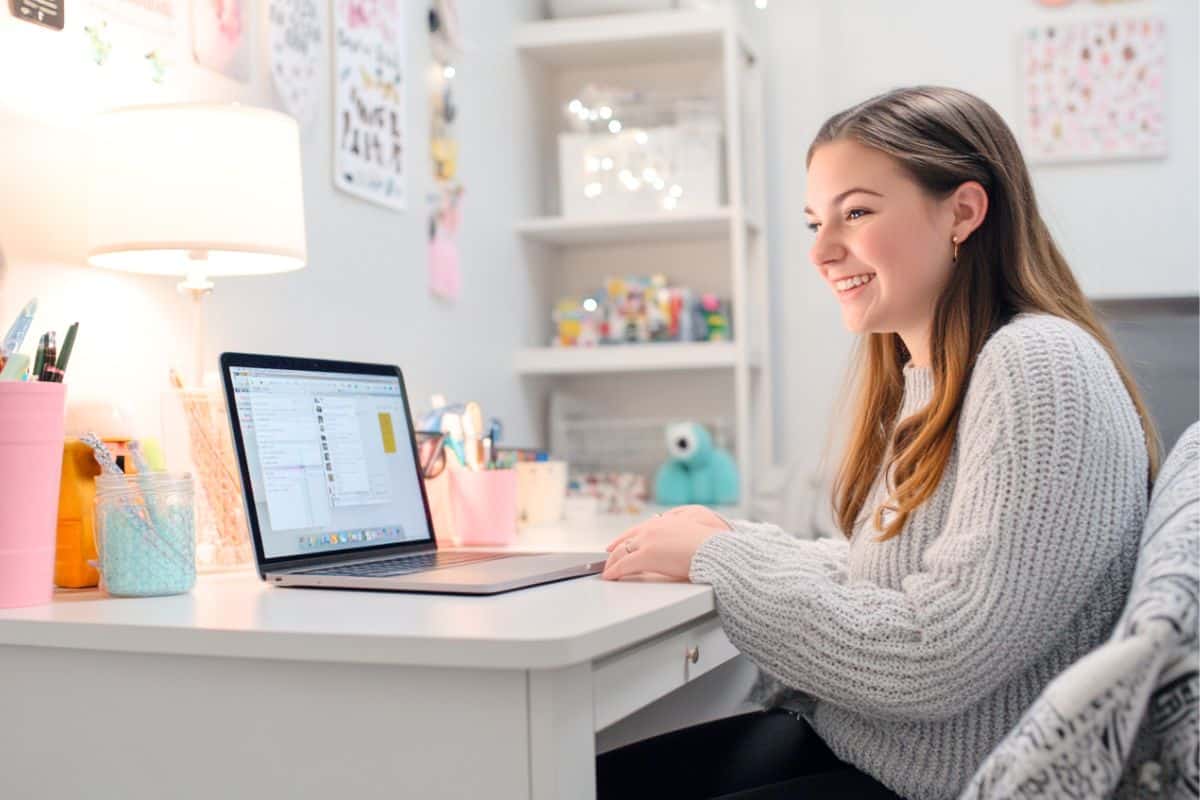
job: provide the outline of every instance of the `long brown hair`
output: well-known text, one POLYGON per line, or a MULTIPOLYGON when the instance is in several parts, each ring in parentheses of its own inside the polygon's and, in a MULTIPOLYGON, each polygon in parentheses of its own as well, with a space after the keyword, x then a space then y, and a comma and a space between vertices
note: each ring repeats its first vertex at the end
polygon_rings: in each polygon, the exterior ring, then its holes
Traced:
POLYGON ((1159 446, 1153 423, 1134 381, 1039 215, 1026 164, 1011 130, 991 106, 971 94, 950 88, 921 86, 890 91, 834 115, 823 124, 807 153, 808 165, 819 145, 847 139, 890 155, 932 198, 945 198, 964 182, 977 181, 986 191, 989 203, 984 221, 960 247, 955 268, 935 307, 930 344, 934 391, 927 407, 896 424, 904 389, 903 367, 910 356, 896 333, 870 333, 861 341, 855 367, 857 388, 852 428, 833 489, 834 515, 842 532, 850 538, 879 474, 891 475, 888 500, 872 515, 881 542, 899 535, 911 512, 934 494, 950 457, 965 394, 977 356, 990 335, 1019 312, 1040 312, 1073 321, 1099 341, 1115 364, 1140 418, 1148 447, 1151 481, 1159 464, 1159 446), (884 507, 896 515, 884 526, 884 507), (891 443, 891 457, 883 463, 891 443))

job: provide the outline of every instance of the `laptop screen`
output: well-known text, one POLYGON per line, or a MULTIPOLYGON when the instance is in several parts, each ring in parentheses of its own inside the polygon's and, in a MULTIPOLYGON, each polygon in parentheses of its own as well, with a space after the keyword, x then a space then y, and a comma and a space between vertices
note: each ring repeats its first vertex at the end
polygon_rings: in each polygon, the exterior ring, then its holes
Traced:
POLYGON ((264 556, 268 559, 319 554, 341 550, 418 541, 431 541, 403 393, 397 376, 229 366, 234 409, 240 426, 264 556))

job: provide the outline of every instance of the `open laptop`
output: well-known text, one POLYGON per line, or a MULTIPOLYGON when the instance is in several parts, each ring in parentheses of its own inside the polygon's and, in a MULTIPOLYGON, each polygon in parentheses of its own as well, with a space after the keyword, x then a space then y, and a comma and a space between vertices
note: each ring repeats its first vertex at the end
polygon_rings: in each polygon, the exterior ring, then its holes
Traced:
POLYGON ((274 585, 460 594, 489 594, 596 573, 604 568, 606 553, 526 553, 440 548, 437 543, 419 466, 402 372, 395 366, 224 352, 220 364, 247 511, 260 577, 274 585))

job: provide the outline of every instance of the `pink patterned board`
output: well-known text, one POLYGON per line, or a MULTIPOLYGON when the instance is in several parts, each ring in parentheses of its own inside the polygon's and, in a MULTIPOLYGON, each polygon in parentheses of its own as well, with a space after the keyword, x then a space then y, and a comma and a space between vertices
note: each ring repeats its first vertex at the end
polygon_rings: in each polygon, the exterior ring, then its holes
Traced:
POLYGON ((1124 17, 1043 25, 1026 30, 1022 43, 1023 114, 1027 156, 1032 161, 1065 161, 1166 156, 1167 148, 1165 110, 1166 33, 1163 19, 1124 17))

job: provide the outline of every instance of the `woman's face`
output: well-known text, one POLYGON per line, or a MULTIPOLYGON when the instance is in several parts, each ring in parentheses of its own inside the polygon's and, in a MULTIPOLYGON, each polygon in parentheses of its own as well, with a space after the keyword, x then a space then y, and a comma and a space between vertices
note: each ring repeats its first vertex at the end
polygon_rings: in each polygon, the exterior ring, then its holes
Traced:
POLYGON ((930 198, 890 156, 852 141, 836 141, 822 145, 814 152, 808 171, 806 214, 809 228, 816 232, 809 257, 840 302, 845 326, 855 333, 898 333, 905 338, 926 335, 936 301, 948 281, 953 267, 951 236, 956 217, 950 203, 930 198))

